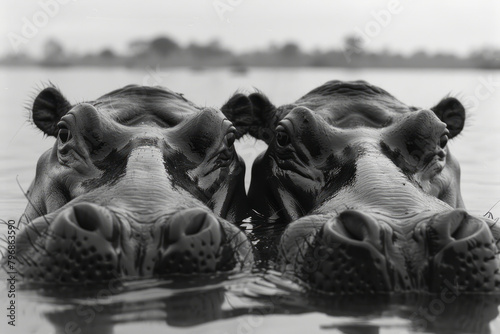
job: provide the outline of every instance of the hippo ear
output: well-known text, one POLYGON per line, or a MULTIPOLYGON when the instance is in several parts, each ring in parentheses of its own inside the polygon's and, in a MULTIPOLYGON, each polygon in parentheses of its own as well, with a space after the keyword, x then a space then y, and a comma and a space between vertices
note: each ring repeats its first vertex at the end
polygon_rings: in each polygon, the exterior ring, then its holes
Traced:
POLYGON ((41 91, 35 99, 32 108, 32 117, 36 126, 46 134, 52 136, 57 136, 58 130, 57 125, 61 118, 63 116, 71 109, 71 105, 61 93, 59 90, 53 87, 48 87, 41 91))
POLYGON ((277 115, 277 110, 276 108, 265 95, 259 92, 249 94, 249 99, 251 100, 253 108, 253 112, 254 116, 258 121, 258 126, 257 133, 253 134, 251 133, 253 136, 264 141, 268 144, 270 143, 274 135, 274 132, 277 115))
POLYGON ((253 122, 252 104, 250 100, 245 94, 237 93, 230 98, 221 108, 221 110, 226 117, 233 123, 237 130, 236 136, 238 140, 239 139, 248 132, 248 128, 253 122))
POLYGON ((263 140, 267 143, 271 140, 276 108, 269 100, 266 96, 260 93, 253 93, 248 96, 238 93, 231 97, 224 105, 221 110, 233 123, 237 130, 237 137, 239 138, 247 133, 256 138, 263 140))
POLYGON ((447 127, 450 133, 449 137, 452 138, 459 134, 462 130, 464 126, 466 116, 464 107, 457 99, 452 97, 448 97, 440 101, 435 107, 431 108, 434 112, 440 119, 442 121, 447 124, 447 127))

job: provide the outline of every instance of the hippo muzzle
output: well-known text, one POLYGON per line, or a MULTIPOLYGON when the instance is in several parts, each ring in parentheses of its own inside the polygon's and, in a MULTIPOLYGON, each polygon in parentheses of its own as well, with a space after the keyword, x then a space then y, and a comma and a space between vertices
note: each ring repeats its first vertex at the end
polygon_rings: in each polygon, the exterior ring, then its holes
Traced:
POLYGON ((425 291, 439 294, 444 287, 453 287, 454 291, 467 292, 490 292, 500 289, 498 249, 496 245, 498 239, 493 236, 490 226, 485 220, 469 215, 463 208, 440 213, 425 212, 408 218, 403 222, 397 221, 379 213, 368 213, 357 210, 346 210, 335 216, 313 215, 304 217, 291 224, 282 236, 279 248, 281 269, 300 278, 310 287, 326 292, 342 294, 350 293, 401 292, 414 292, 425 291))
POLYGON ((105 207, 83 201, 64 209, 49 223, 36 220, 26 228, 21 240, 31 245, 22 250, 18 256, 20 264, 20 273, 30 281, 70 283, 75 282, 96 282, 119 278, 127 279, 149 277, 155 277, 172 274, 203 274, 246 269, 251 262, 251 248, 244 234, 227 221, 217 217, 210 211, 201 207, 182 209, 169 217, 159 218, 156 222, 142 226, 126 221, 105 207), (44 229, 34 226, 45 225, 44 229))

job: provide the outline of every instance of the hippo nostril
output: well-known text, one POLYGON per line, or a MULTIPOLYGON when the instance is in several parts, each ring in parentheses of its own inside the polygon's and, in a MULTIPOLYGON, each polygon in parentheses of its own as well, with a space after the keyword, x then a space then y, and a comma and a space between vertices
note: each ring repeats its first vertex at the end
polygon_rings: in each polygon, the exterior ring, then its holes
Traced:
MULTIPOLYGON (((189 208, 177 212, 167 220, 160 220, 155 223, 154 232, 155 239, 159 243, 150 249, 150 254, 147 256, 154 265, 153 271, 158 274, 183 273, 185 274, 197 272, 215 272, 219 268, 218 263, 223 260, 226 248, 220 247, 227 241, 221 225, 215 215, 209 211, 201 208, 189 208)), ((233 254, 229 255, 232 259, 233 254)))
POLYGON ((380 229, 377 223, 373 218, 358 211, 348 210, 341 213, 338 217, 345 229, 349 234, 352 239, 360 241, 374 241, 380 239, 380 229))
POLYGON ((188 235, 193 235, 198 233, 204 229, 207 226, 210 219, 215 219, 209 215, 208 212, 198 212, 200 213, 195 213, 188 221, 185 230, 185 234, 188 235))
POLYGON ((82 204, 78 204, 73 207, 73 210, 76 221, 81 228, 89 231, 93 231, 97 230, 100 224, 101 219, 101 215, 91 204, 83 203, 82 204))
POLYGON ((479 227, 474 220, 467 219, 470 217, 465 210, 454 210, 453 211, 440 214, 436 215, 433 219, 432 223, 430 227, 434 233, 439 235, 440 237, 449 241, 455 239, 453 240, 458 240, 466 238, 476 233, 479 227))
POLYGON ((71 234, 75 241, 78 235, 84 239, 86 238, 91 238, 92 234, 96 233, 109 241, 116 241, 116 238, 119 234, 119 229, 116 229, 115 221, 113 215, 108 209, 92 203, 78 203, 61 211, 54 219, 50 227, 55 234, 62 235, 67 235, 67 231, 73 231, 71 234))
POLYGON ((198 208, 191 208, 178 212, 171 217, 168 227, 168 239, 170 243, 177 242, 183 235, 188 236, 197 234, 214 225, 218 225, 218 221, 212 214, 205 210, 198 208))
POLYGON ((478 228, 479 227, 475 225, 477 224, 466 223, 462 223, 455 231, 451 236, 456 240, 464 239, 471 236, 472 235, 477 232, 478 228))
POLYGON ((484 230, 484 224, 481 220, 473 218, 465 210, 457 209, 452 211, 441 213, 434 216, 430 222, 424 223, 425 229, 423 230, 429 246, 430 255, 435 255, 448 245, 451 244, 457 244, 459 241, 467 239, 473 240, 479 234, 484 230))

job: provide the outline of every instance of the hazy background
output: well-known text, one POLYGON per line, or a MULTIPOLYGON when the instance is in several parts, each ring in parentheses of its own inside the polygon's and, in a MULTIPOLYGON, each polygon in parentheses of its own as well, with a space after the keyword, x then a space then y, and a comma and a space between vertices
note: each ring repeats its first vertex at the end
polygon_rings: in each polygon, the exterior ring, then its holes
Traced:
POLYGON ((23 1, 8 0, 1 3, 0 29, 2 33, 0 44, 0 63, 7 65, 80 66, 141 66, 154 64, 165 66, 190 66, 195 68, 229 66, 242 70, 242 66, 387 67, 406 67, 500 68, 500 2, 492 0, 464 1, 443 0, 439 1, 370 0, 362 1, 338 1, 316 0, 311 1, 221 0, 199 1, 89 1, 55 0, 23 1))
MULTIPOLYGON (((129 41, 167 34, 186 46, 191 42, 203 43, 215 39, 236 52, 242 52, 266 48, 271 44, 281 44, 287 41, 295 42, 308 51, 340 48, 344 37, 359 30, 364 31, 367 24, 375 19, 373 14, 390 8, 392 1, 380 0, 346 1, 317 0, 307 1, 294 0, 280 1, 275 0, 167 1, 134 0, 130 1, 110 0, 106 1, 90 0, 70 1, 64 0, 56 13, 20 51, 39 56, 43 42, 50 38, 58 38, 69 51, 78 53, 97 52, 108 47, 119 53, 127 53, 129 41)), ((411 1, 400 0, 393 7, 399 9, 379 35, 367 44, 370 49, 379 51, 389 49, 407 54, 420 50, 431 52, 450 52, 465 56, 473 50, 485 47, 500 48, 500 2, 493 0, 481 0, 467 1, 447 0, 433 1, 429 0, 411 1)), ((24 17, 33 22, 33 17, 42 7, 39 1, 4 0, 1 4, 0 28, 2 32, 0 48, 3 55, 13 52, 6 32, 21 33, 24 17)))

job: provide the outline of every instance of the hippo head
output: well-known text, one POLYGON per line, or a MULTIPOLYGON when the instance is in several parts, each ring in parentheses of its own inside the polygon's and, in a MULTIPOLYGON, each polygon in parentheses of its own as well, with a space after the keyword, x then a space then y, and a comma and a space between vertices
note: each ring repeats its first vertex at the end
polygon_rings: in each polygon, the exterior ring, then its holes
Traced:
POLYGON ((292 104, 276 107, 261 93, 233 96, 222 109, 237 127, 237 135, 249 134, 267 142, 268 148, 253 163, 249 201, 256 218, 263 217, 270 221, 294 222, 282 233, 279 249, 282 269, 293 272, 315 289, 331 292, 418 291, 439 291, 446 283, 465 291, 490 291, 500 286, 499 264, 496 243, 500 236, 491 220, 472 216, 465 211, 460 192, 460 169, 447 144, 448 140, 459 134, 464 126, 465 110, 457 99, 448 97, 429 110, 405 105, 385 91, 362 81, 354 82, 331 81, 313 90, 292 104))
POLYGON ((251 257, 249 243, 239 229, 230 223, 245 218, 247 213, 244 185, 244 164, 234 149, 235 129, 219 110, 199 107, 178 94, 166 89, 153 87, 127 86, 105 95, 94 101, 71 105, 55 87, 49 87, 40 92, 33 103, 32 116, 34 123, 47 135, 57 137, 53 148, 44 153, 39 160, 35 178, 27 193, 29 202, 24 217, 26 224, 17 241, 18 270, 26 279, 55 282, 99 281, 117 277, 145 277, 166 274, 210 273, 237 268, 251 257))

